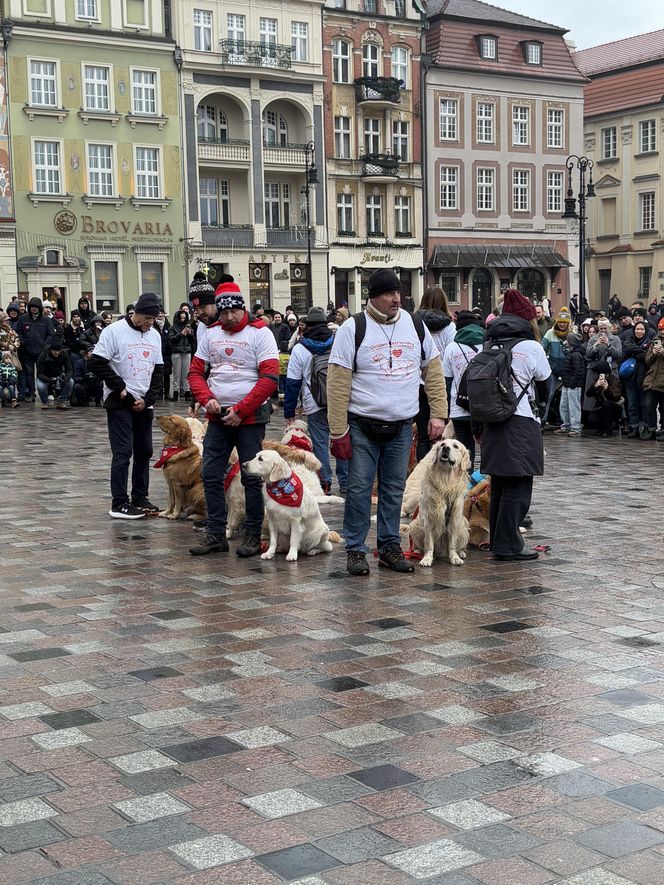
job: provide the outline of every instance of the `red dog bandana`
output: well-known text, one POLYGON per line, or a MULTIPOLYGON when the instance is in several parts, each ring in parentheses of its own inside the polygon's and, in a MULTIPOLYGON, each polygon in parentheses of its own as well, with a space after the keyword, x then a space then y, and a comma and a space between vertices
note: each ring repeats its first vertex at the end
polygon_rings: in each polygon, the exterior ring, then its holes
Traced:
POLYGON ((239 460, 233 464, 229 466, 225 474, 224 479, 224 492, 227 493, 234 479, 240 472, 240 464, 239 460))
POLYGON ((175 455, 185 450, 183 446, 166 446, 162 448, 159 460, 152 466, 155 468, 162 468, 168 461, 171 458, 175 455))
POLYGON ((292 436, 287 445, 291 447, 303 450, 309 452, 313 453, 313 447, 311 442, 305 437, 294 435, 296 436, 292 436))
POLYGON ((303 484, 299 477, 293 472, 289 478, 280 480, 275 483, 266 482, 266 489, 269 496, 275 501, 281 505, 291 507, 300 507, 303 497, 303 484))

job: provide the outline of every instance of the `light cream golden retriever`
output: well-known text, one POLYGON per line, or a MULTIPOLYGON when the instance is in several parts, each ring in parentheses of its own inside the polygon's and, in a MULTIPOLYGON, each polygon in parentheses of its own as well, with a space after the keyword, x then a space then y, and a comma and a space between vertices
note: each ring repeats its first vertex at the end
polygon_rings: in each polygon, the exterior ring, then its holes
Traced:
POLYGON ((296 561, 300 552, 312 556, 322 552, 331 552, 333 548, 329 540, 330 531, 320 513, 319 502, 331 500, 322 491, 314 474, 317 489, 312 488, 312 484, 305 476, 306 469, 298 468, 297 475, 302 482, 302 495, 300 503, 293 506, 281 503, 269 494, 268 485, 288 482, 296 471, 276 451, 264 449, 255 458, 243 464, 244 472, 251 476, 259 476, 264 480, 263 497, 269 532, 269 547, 262 555, 261 559, 272 559, 278 551, 287 551, 286 561, 296 561))
POLYGON ((425 465, 421 475, 421 489, 417 514, 407 529, 414 548, 424 553, 419 566, 430 567, 435 559, 447 558, 452 565, 462 565, 465 558, 469 539, 468 521, 464 515, 464 505, 468 483, 468 469, 470 465, 468 450, 457 440, 447 439, 435 444, 420 465, 425 465))

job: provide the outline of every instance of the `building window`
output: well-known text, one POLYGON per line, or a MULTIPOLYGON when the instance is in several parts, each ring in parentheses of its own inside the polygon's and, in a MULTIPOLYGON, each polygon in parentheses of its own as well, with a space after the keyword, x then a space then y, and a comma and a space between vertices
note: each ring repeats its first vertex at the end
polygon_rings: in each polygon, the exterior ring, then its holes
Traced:
POLYGON ((221 214, 221 223, 227 227, 230 223, 230 182, 226 179, 219 180, 219 199, 221 214))
POLYGON ((512 212, 529 212, 530 171, 523 169, 515 169, 512 174, 512 212))
POLYGON ((408 77, 409 57, 408 50, 403 47, 397 47, 392 48, 392 77, 402 81, 402 88, 408 88, 408 77))
POLYGON ((410 201, 410 197, 406 196, 396 196, 394 201, 395 223, 395 234, 404 236, 411 234, 411 224, 410 201))
POLYGON ((282 115, 270 110, 263 111, 263 141, 266 146, 286 146, 288 143, 288 127, 286 119, 282 115))
POLYGON ((119 307, 118 284, 118 262, 94 261, 94 288, 97 310, 108 309, 117 314, 119 307))
POLYGON ((350 158, 351 154, 351 118, 342 116, 335 116, 334 121, 335 157, 346 159, 350 158))
POLYGON ((563 205, 563 171, 547 171, 547 212, 557 214, 562 213, 563 205))
POLYGON ((477 171, 477 211, 493 211, 495 208, 495 170, 492 168, 479 168, 477 171))
POLYGON ((478 102, 477 107, 477 141, 480 143, 494 143, 494 123, 495 105, 492 103, 482 102, 478 102))
POLYGON ((266 66, 272 66, 276 64, 277 56, 277 52, 276 48, 277 42, 277 20, 272 18, 261 17, 259 21, 259 37, 260 43, 263 48, 262 64, 266 66))
POLYGON ((655 230, 655 191, 642 193, 639 195, 640 211, 640 219, 641 223, 640 228, 643 231, 650 231, 655 230))
POLYGON ((229 13, 227 15, 227 36, 228 40, 240 43, 245 40, 246 26, 246 20, 244 15, 229 13))
POLYGON ((617 156, 617 127, 608 127, 601 130, 602 159, 611 159, 617 156))
POLYGON ((151 115, 157 115, 157 73, 154 71, 140 70, 133 70, 132 75, 132 112, 136 114, 151 115))
POLYGON ((216 178, 199 178, 200 210, 201 222, 203 226, 211 226, 218 225, 219 221, 218 183, 216 178))
POLYGON ((457 210, 459 202, 458 195, 459 173, 459 168, 455 166, 442 166, 440 170, 440 208, 443 210, 457 210))
POLYGON ((332 44, 333 78, 334 82, 341 83, 348 83, 350 80, 350 44, 344 40, 338 39, 333 39, 332 44))
POLYGON ((439 123, 440 141, 449 140, 453 141, 457 140, 458 101, 455 99, 441 99, 439 106, 439 123))
POLYGON ((520 106, 516 105, 512 107, 512 143, 516 146, 527 146, 530 142, 530 108, 527 106, 520 106))
POLYGON ((308 61, 308 24, 305 22, 293 21, 291 24, 291 44, 293 49, 292 60, 298 62, 304 62, 308 61))
POLYGON ((490 35, 480 35, 479 40, 480 57, 489 60, 497 60, 497 37, 490 35))
POLYGON ((281 184, 273 182, 265 182, 264 189, 265 223, 268 228, 288 227, 291 221, 290 216, 290 185, 285 183, 281 184))
POLYGON ((542 64, 542 43, 535 41, 527 41, 525 44, 524 55, 526 63, 530 65, 534 65, 538 66, 542 64))
POLYGON ((656 121, 652 119, 639 122, 639 130, 640 136, 639 141, 641 153, 652 152, 656 151, 656 121))
POLYGON ((163 264, 160 262, 141 262, 141 292, 149 292, 155 294, 162 305, 164 301, 164 293, 163 264))
POLYGON ((398 157, 402 162, 408 162, 409 156, 409 125, 407 121, 393 121, 392 128, 392 148, 394 155, 398 157))
POLYGON ((197 133, 199 141, 214 141, 217 135, 216 120, 216 107, 209 105, 200 105, 197 112, 197 133))
POLYGON ((35 106, 52 107, 57 107, 57 90, 56 85, 57 67, 55 62, 32 60, 30 63, 31 105, 35 106))
POLYGON ((406 14, 406 4, 405 0, 395 0, 395 16, 399 18, 405 18, 406 14))
POLYGON ((136 155, 136 187, 137 191, 136 196, 145 199, 157 199, 161 197, 160 186, 159 149, 147 147, 135 147, 136 155))
POLYGON ((199 51, 211 52, 212 48, 213 28, 213 17, 211 11, 198 9, 194 9, 193 13, 194 33, 194 48, 199 51))
POLYGON ((381 122, 379 118, 365 118, 364 123, 364 146, 365 154, 375 154, 380 153, 381 147, 381 140, 380 136, 381 122))
POLYGON ((354 233, 354 198, 352 194, 340 193, 337 196, 337 228, 339 234, 344 234, 354 233))
POLYGON ((76 19, 98 20, 97 0, 76 0, 76 19))
POLYGON ((458 303, 459 301, 460 283, 459 276, 455 274, 443 273, 438 276, 438 284, 443 290, 447 296, 449 303, 458 303))
POLYGON ((382 207, 382 196, 378 195, 371 195, 367 197, 366 206, 366 219, 367 235, 383 236, 382 207))
POLYGON ((89 144, 87 152, 88 166, 88 181, 89 195, 100 197, 111 197, 115 196, 113 165, 113 150, 111 145, 101 144, 89 144))
POLYGON ((547 148, 552 149, 564 148, 564 114, 563 110, 557 109, 548 109, 547 114, 547 148))
POLYGON ((110 71, 108 67, 84 65, 84 106, 86 111, 99 111, 106 112, 111 111, 109 81, 110 83, 110 71))
POLYGON ((639 267, 639 285, 638 298, 650 298, 651 283, 652 269, 649 265, 645 267, 639 267))
POLYGON ((34 189, 36 194, 62 194, 61 183, 60 158, 60 144, 56 141, 35 140, 34 145, 34 189))
POLYGON ((366 13, 377 14, 377 0, 362 0, 361 7, 362 11, 366 13))
POLYGON ((362 68, 364 77, 378 77, 380 74, 380 59, 381 51, 379 47, 374 44, 364 44, 362 52, 362 68))

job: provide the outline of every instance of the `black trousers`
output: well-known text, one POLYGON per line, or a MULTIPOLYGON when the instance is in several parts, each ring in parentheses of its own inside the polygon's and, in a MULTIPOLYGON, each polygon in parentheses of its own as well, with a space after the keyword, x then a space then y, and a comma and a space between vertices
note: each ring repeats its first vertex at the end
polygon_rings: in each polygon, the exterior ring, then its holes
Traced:
POLYGON ((147 408, 139 412, 134 412, 128 409, 107 410, 108 431, 112 454, 111 471, 111 488, 113 508, 120 507, 129 500, 127 490, 130 462, 133 456, 131 483, 131 501, 137 501, 148 496, 150 461, 153 451, 152 435, 153 409, 147 408))
POLYGON ((490 548, 493 553, 499 555, 513 555, 522 552, 524 544, 519 528, 530 507, 532 495, 533 476, 509 477, 491 476, 490 537, 490 548))
POLYGON ((471 475, 474 471, 475 453, 475 440, 472 431, 471 419, 455 418, 452 421, 454 429, 455 438, 467 448, 469 452, 471 464, 469 472, 471 475))

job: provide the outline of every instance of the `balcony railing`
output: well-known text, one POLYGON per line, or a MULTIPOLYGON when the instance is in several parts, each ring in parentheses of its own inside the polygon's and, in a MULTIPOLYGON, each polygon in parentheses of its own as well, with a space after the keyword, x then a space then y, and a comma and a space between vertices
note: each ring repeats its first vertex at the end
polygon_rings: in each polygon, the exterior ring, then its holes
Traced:
POLYGON ((305 145, 297 143, 280 145, 275 143, 264 142, 263 149, 263 155, 264 163, 269 164, 283 166, 294 166, 301 167, 304 171, 305 161, 305 145))
POLYGON ((363 171, 362 173, 364 177, 398 177, 400 160, 397 155, 389 153, 370 153, 361 157, 363 165, 363 171))
POLYGON ((403 81, 392 77, 361 77, 355 79, 356 95, 356 99, 359 103, 372 101, 375 102, 389 102, 395 104, 400 103, 400 94, 403 81))
POLYGON ((204 244, 211 246, 218 246, 242 248, 253 248, 254 244, 254 229, 252 225, 202 225, 202 239, 204 244))
POLYGON ((288 246, 295 247, 306 247, 307 243, 307 230, 306 226, 292 226, 294 227, 267 228, 266 233, 267 241, 267 245, 271 246, 284 247, 288 246))
POLYGON ((228 39, 221 39, 220 44, 220 50, 224 63, 228 64, 247 65, 255 67, 269 67, 285 69, 291 69, 291 57, 294 50, 291 46, 280 44, 272 44, 255 41, 228 39))
POLYGON ((248 140, 240 139, 225 140, 198 138, 198 156, 199 160, 225 161, 240 161, 249 162, 250 158, 250 146, 248 140))

